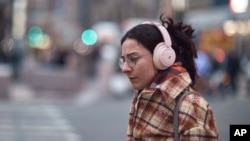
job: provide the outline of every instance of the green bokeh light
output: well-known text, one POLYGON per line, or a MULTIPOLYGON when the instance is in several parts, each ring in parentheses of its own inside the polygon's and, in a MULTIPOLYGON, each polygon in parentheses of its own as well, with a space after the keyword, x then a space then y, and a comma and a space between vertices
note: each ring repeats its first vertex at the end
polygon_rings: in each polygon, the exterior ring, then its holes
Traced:
POLYGON ((94 30, 90 29, 86 29, 88 30, 84 30, 81 36, 81 38, 82 42, 86 45, 93 45, 97 42, 98 36, 97 38, 97 34, 94 30))
POLYGON ((28 35, 29 45, 34 48, 38 48, 40 45, 43 39, 43 33, 42 29, 38 26, 34 26, 30 27, 28 31, 28 35))

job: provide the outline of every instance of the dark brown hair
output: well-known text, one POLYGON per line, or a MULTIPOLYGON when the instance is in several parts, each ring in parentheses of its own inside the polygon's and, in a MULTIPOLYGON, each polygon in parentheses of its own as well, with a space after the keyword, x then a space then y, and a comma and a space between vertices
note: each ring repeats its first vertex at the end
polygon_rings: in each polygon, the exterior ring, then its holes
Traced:
MULTIPOLYGON (((183 67, 187 70, 192 80, 191 86, 193 87, 194 86, 197 75, 196 65, 194 59, 197 58, 197 54, 194 42, 193 43, 194 34, 193 36, 194 30, 190 25, 189 25, 182 23, 184 22, 179 22, 175 23, 173 19, 168 17, 163 17, 165 16, 161 15, 160 18, 161 23, 166 29, 169 33, 172 43, 172 47, 174 50, 176 54, 176 58, 175 62, 181 62, 183 67)), ((153 54, 155 48, 157 44, 164 41, 162 36, 160 32, 157 28, 157 27, 147 24, 139 24, 131 29, 123 36, 121 40, 121 45, 128 38, 137 40, 140 43, 153 54)))

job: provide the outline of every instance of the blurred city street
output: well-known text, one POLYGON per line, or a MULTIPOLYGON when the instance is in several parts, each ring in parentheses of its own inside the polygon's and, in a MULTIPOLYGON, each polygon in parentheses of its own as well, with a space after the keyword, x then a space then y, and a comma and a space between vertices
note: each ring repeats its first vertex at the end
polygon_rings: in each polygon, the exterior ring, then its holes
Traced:
MULTIPOLYGON (((51 141, 110 141, 125 140, 126 136, 127 121, 129 108, 132 96, 120 98, 112 96, 103 96, 95 92, 95 86, 93 85, 94 79, 91 83, 87 85, 91 86, 88 90, 84 90, 70 99, 59 100, 54 98, 49 97, 37 98, 32 95, 32 91, 23 85, 19 84, 12 85, 11 91, 12 98, 7 101, 0 102, 0 141, 38 141, 42 140, 51 141)), ((229 141, 229 125, 234 124, 250 124, 250 113, 247 112, 250 106, 250 99, 230 96, 223 97, 219 95, 215 96, 205 96, 214 111, 217 123, 221 141, 229 141)))
POLYGON ((221 141, 229 141, 229 124, 250 124, 250 114, 248 110, 250 106, 250 21, 250 0, 214 0, 210 1, 204 0, 138 0, 134 1, 128 0, 102 0, 98 1, 84 0, 0 0, 0 141, 121 141, 126 140, 126 134, 130 104, 135 91, 131 88, 130 83, 124 74, 122 74, 118 64, 118 59, 121 54, 120 40, 126 31, 143 21, 158 21, 161 14, 191 25, 195 31, 194 43, 197 48, 197 58, 195 58, 199 77, 196 82, 195 88, 203 94, 213 109, 217 123, 221 141))

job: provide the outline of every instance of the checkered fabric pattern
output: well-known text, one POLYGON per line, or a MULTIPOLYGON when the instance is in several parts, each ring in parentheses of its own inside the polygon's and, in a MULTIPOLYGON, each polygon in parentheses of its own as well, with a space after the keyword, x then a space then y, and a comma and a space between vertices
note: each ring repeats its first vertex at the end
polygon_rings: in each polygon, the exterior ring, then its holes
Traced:
MULTIPOLYGON (((133 100, 130 108, 129 121, 127 132, 127 141, 174 141, 173 126, 173 117, 174 107, 176 103, 176 98, 183 90, 190 91, 194 91, 190 86, 191 80, 189 75, 185 69, 179 65, 175 64, 169 69, 158 74, 158 75, 154 80, 150 88, 142 90, 135 96, 133 100)), ((199 95, 191 94, 184 98, 179 108, 179 131, 180 141, 218 141, 218 134, 215 119, 211 108, 205 99, 199 95)))

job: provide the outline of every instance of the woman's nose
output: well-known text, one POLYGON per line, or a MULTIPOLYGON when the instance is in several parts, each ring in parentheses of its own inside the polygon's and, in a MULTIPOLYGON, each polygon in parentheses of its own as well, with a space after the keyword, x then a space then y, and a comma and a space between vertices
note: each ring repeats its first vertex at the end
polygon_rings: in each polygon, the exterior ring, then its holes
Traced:
POLYGON ((124 64, 122 68, 122 72, 125 73, 129 72, 130 70, 131 72, 131 68, 126 61, 125 63, 124 61, 124 64))

